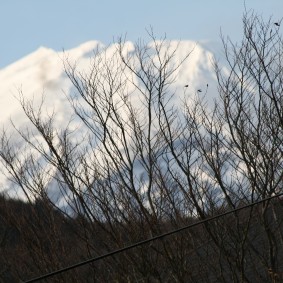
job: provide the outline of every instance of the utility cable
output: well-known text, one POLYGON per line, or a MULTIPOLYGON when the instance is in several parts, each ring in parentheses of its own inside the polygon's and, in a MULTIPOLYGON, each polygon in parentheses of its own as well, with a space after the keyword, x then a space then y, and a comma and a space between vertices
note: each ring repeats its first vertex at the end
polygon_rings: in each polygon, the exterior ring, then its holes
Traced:
POLYGON ((283 192, 276 195, 271 196, 249 204, 225 212, 202 220, 182 227, 147 239, 143 240, 122 248, 113 251, 100 256, 91 258, 58 270, 46 274, 23 282, 26 283, 36 282, 59 274, 88 264, 97 261, 107 258, 134 248, 151 242, 160 239, 180 232, 188 229, 217 219, 236 212, 246 209, 265 202, 281 196, 283 196, 283 192))

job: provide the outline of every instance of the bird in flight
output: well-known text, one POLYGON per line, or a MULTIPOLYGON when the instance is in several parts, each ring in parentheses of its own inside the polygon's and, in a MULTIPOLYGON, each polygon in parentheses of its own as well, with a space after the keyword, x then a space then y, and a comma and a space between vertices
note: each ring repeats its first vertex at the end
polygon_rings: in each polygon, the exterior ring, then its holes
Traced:
POLYGON ((276 22, 273 24, 279 27, 281 25, 277 22, 276 22))

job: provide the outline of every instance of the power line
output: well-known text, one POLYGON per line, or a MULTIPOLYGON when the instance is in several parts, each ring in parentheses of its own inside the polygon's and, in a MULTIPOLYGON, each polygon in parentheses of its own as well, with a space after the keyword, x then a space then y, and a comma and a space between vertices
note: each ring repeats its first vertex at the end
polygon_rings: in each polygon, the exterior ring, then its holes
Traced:
POLYGON ((205 223, 225 216, 239 211, 259 204, 281 196, 283 196, 283 192, 273 196, 268 197, 241 207, 236 208, 232 210, 216 215, 202 220, 186 226, 161 234, 133 244, 113 251, 100 256, 91 258, 58 270, 46 274, 23 282, 27 283, 36 282, 48 278, 67 271, 71 270, 90 263, 104 259, 134 248, 148 243, 168 236, 175 234, 188 229, 205 223))

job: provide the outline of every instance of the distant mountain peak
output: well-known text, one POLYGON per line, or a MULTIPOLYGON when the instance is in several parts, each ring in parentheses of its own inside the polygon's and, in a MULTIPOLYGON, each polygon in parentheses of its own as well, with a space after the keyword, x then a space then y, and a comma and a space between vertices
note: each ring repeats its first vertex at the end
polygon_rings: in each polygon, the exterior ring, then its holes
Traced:
MULTIPOLYGON (((58 52, 46 47, 40 47, 30 54, 1 70, 0 71, 0 126, 9 129, 9 119, 11 118, 16 126, 23 129, 30 126, 29 122, 23 111, 19 102, 16 98, 20 91, 26 100, 33 101, 32 105, 36 110, 41 102, 42 94, 46 97, 42 111, 42 115, 49 114, 55 112, 54 126, 63 129, 73 115, 73 111, 67 97, 73 95, 74 88, 64 71, 64 60, 68 59, 71 64, 75 61, 79 72, 84 73, 90 72, 91 62, 90 58, 96 55, 95 50, 100 49, 104 49, 107 55, 101 59, 107 61, 110 57, 109 68, 113 67, 115 72, 115 62, 119 63, 121 60, 111 60, 111 55, 116 53, 117 43, 106 46, 101 42, 93 40, 89 41, 69 50, 58 52)), ((183 96, 205 95, 209 84, 209 94, 213 93, 216 89, 216 81, 212 64, 213 53, 206 48, 200 43, 188 40, 184 41, 179 41, 176 40, 163 42, 165 48, 169 48, 169 51, 175 51, 174 55, 171 59, 170 65, 174 70, 189 52, 190 56, 183 63, 176 74, 175 79, 171 86, 172 93, 177 93, 172 98, 171 102, 178 106, 181 103, 183 96)), ((133 56, 135 49, 138 48, 136 44, 130 41, 124 43, 123 55, 133 56)), ((149 51, 150 56, 155 56, 154 47, 155 42, 148 42, 148 49, 153 48, 153 52, 149 51)), ((8 186, 5 178, 0 176, 0 183, 3 187, 8 186)), ((132 103, 140 103, 140 100, 133 99, 132 103)), ((135 104, 138 108, 139 104, 135 104)))
MULTIPOLYGON (((53 104, 60 105, 64 95, 59 94, 63 92, 68 93, 70 89, 71 84, 64 74, 63 62, 66 57, 72 62, 79 62, 78 66, 80 70, 89 70, 90 57, 95 56, 95 50, 104 48, 111 55, 115 50, 117 43, 106 46, 98 40, 93 40, 81 44, 74 48, 61 52, 57 52, 50 48, 41 46, 33 52, 3 69, 0 72, 0 119, 3 124, 10 116, 15 114, 16 110, 20 108, 15 98, 19 89, 21 89, 25 97, 30 98, 39 98, 43 92, 49 97, 53 104)), ((172 64, 179 62, 187 53, 192 52, 188 59, 183 64, 179 70, 175 84, 176 87, 181 89, 184 85, 189 84, 188 92, 195 92, 199 89, 204 88, 207 84, 212 85, 211 81, 215 81, 214 73, 212 63, 213 53, 203 46, 203 44, 188 40, 181 41, 173 40, 164 42, 165 46, 173 50, 178 48, 173 59, 172 64)), ((133 52, 136 46, 132 41, 126 41, 124 48, 125 54, 133 52)), ((150 42, 148 47, 153 47, 154 43, 150 42)))

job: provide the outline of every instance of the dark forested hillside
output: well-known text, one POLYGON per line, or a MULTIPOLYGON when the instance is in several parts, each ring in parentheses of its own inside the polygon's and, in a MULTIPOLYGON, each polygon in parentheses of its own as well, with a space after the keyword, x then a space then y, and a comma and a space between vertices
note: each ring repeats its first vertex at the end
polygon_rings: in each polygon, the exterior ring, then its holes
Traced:
MULTIPOLYGON (((261 204, 251 209, 246 209, 240 212, 238 219, 232 214, 218 219, 209 224, 210 228, 210 234, 202 224, 180 233, 162 239, 97 262, 55 276, 42 282, 176 282, 233 282, 234 278, 239 278, 241 271, 238 267, 238 262, 245 253, 244 274, 248 282, 267 282, 271 280, 272 270, 267 267, 270 256, 270 240, 277 247, 274 251, 274 263, 277 268, 274 276, 279 278, 283 272, 281 243, 283 230, 282 220, 276 224, 276 216, 280 218, 283 213, 283 202, 276 198, 267 209, 266 219, 271 237, 265 233, 260 222, 261 204), (221 244, 221 248, 212 240, 211 235, 216 235, 221 244)), ((154 224, 157 233, 153 236, 147 228, 145 222, 140 219, 132 223, 123 221, 118 225, 110 227, 105 223, 90 223, 82 217, 70 218, 55 209, 47 202, 42 200, 32 204, 0 197, 0 264, 1 268, 0 282, 19 282, 45 274, 84 260, 88 258, 97 256, 176 228, 186 224, 197 222, 199 219, 180 219, 173 222, 169 220, 154 224)), ((223 210, 215 213, 223 213, 223 210)))

